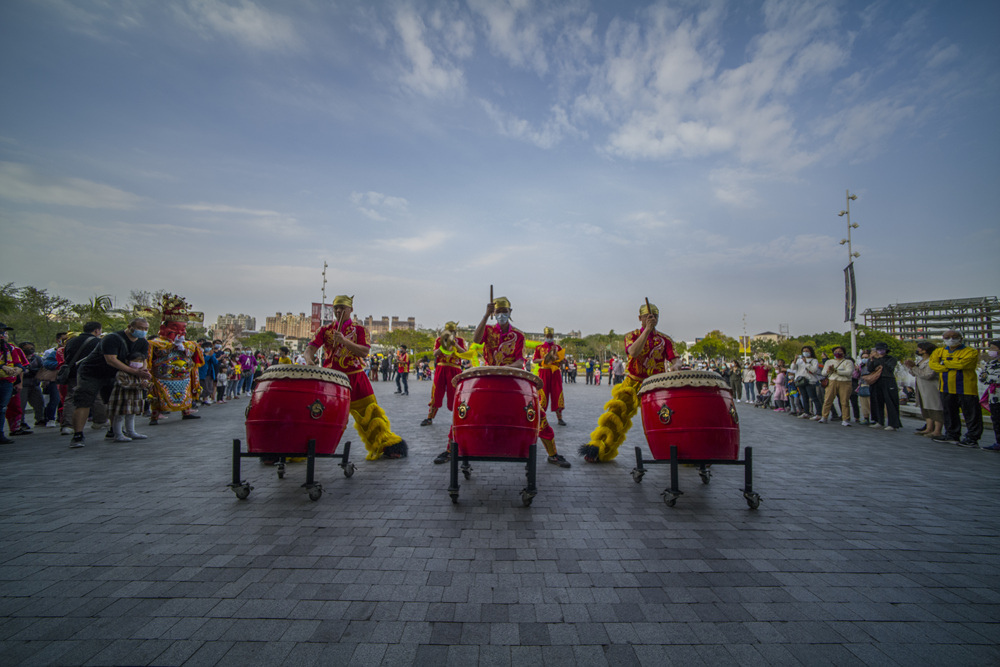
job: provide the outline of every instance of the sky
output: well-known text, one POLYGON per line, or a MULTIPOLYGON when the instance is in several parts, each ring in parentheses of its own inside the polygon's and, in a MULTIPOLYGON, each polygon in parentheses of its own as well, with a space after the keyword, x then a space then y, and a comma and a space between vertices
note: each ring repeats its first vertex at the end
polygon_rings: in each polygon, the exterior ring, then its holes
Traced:
POLYGON ((478 323, 492 286, 513 302, 513 323, 526 330, 630 331, 645 297, 661 309, 660 330, 687 341, 716 328, 732 336, 789 327, 791 335, 844 329, 845 207, 850 191, 859 312, 900 302, 997 295, 1000 290, 1000 94, 1000 2, 882 0, 872 2, 799 0, 628 2, 508 0, 341 2, 322 0, 93 0, 4 0, 0 13, 0 281, 44 288, 77 302, 109 293, 123 306, 132 289, 180 293, 212 322, 219 313, 248 313, 259 320, 276 312, 308 312, 321 295, 323 262, 327 262, 327 295, 355 294, 355 315, 415 317, 421 327, 478 323))

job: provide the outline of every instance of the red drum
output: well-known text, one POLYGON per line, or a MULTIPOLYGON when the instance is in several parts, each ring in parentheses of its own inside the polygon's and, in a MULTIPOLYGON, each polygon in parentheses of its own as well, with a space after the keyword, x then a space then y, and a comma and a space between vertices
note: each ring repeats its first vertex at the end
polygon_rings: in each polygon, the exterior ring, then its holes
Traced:
POLYGON ((253 392, 246 412, 247 452, 306 455, 308 440, 316 439, 316 454, 333 454, 347 426, 350 408, 350 383, 345 373, 315 366, 291 365, 274 365, 263 371, 253 392))
POLYGON ((540 426, 540 411, 538 391, 542 385, 541 379, 531 373, 510 367, 486 366, 471 369, 461 373, 452 380, 456 390, 453 418, 453 437, 458 446, 458 456, 473 456, 511 458, 527 458, 530 446, 536 442, 540 426))
POLYGON ((655 460, 670 459, 670 446, 677 446, 678 459, 705 460, 737 460, 739 455, 739 421, 728 383, 717 373, 704 371, 676 371, 651 376, 644 381, 639 389, 643 426, 650 450, 655 460))

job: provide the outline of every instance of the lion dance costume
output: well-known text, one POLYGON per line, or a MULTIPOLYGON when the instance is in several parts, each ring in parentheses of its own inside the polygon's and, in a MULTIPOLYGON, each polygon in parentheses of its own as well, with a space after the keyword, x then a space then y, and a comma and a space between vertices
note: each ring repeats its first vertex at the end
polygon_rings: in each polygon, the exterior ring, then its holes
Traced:
MULTIPOLYGON (((351 399, 350 410, 357 430, 367 450, 366 460, 376 460, 380 458, 400 458, 407 455, 407 444, 401 437, 391 431, 391 425, 385 412, 377 403, 372 386, 365 372, 364 358, 353 353, 344 346, 337 343, 334 336, 338 330, 347 340, 362 346, 368 347, 366 331, 362 325, 354 323, 348 315, 342 322, 335 322, 319 329, 310 345, 317 349, 323 348, 323 366, 346 374, 350 382, 351 399)), ((334 298, 332 305, 342 305, 353 309, 353 297, 341 295, 334 298)))
POLYGON ((162 413, 180 411, 188 418, 194 418, 191 412, 193 402, 200 395, 200 386, 198 368, 205 363, 201 348, 193 342, 185 340, 187 322, 202 322, 204 317, 203 313, 191 311, 188 303, 180 296, 168 294, 162 298, 162 319, 157 337, 149 341, 149 359, 153 380, 150 392, 151 412, 150 424, 155 424, 162 413))
MULTIPOLYGON (((642 349, 629 358, 625 380, 613 388, 611 399, 606 403, 603 413, 598 420, 598 427, 590 434, 590 442, 579 449, 587 462, 609 461, 617 456, 619 447, 623 444, 639 406, 638 390, 644 379, 650 376, 665 372, 667 363, 676 359, 671 340, 665 335, 656 332, 648 336, 642 349)), ((628 333, 624 340, 626 349, 632 346, 643 332, 641 328, 628 333)), ((644 305, 639 310, 640 317, 649 313, 658 314, 656 305, 644 305)))

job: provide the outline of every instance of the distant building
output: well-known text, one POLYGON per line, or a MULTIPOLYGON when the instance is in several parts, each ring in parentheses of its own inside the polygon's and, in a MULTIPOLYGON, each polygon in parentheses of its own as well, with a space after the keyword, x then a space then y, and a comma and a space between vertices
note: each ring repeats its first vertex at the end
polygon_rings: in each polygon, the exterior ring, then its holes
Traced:
POLYGON ((381 319, 376 321, 373 316, 370 315, 364 319, 364 326, 370 335, 375 335, 388 333, 390 329, 390 319, 386 316, 382 316, 381 319))
POLYGON ((234 325, 243 331, 256 330, 256 318, 243 314, 234 315, 228 312, 226 315, 219 315, 216 324, 216 330, 226 330, 234 325))
POLYGON ((761 333, 757 334, 752 337, 753 340, 761 340, 775 343, 779 343, 785 340, 787 337, 781 334, 769 331, 766 331, 761 333))
POLYGON ((275 316, 268 316, 265 321, 264 331, 268 331, 276 333, 282 336, 298 338, 310 338, 312 333, 311 326, 311 317, 302 312, 297 315, 290 313, 282 315, 279 311, 275 316))
POLYGON ((391 327, 393 331, 400 329, 408 329, 412 331, 416 330, 415 317, 408 317, 405 323, 396 316, 392 316, 391 321, 391 327))
POLYGON ((946 329, 959 329, 963 334, 966 344, 984 351, 989 341, 1000 337, 1000 303, 997 296, 893 304, 881 309, 867 309, 862 313, 867 327, 892 335, 905 341, 938 340, 946 329))

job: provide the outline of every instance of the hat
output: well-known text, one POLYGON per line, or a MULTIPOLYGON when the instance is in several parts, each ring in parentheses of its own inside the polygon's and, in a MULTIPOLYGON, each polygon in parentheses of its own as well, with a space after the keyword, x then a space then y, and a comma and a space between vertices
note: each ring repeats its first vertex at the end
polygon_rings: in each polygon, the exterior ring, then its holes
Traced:
POLYGON ((887 350, 889 349, 889 345, 887 343, 883 342, 878 342, 874 344, 874 349, 879 350, 887 350))
POLYGON ((3 323, 0 323, 0 331, 6 331, 13 330, 13 327, 10 327, 3 323))
POLYGON ((511 309, 512 307, 510 302, 508 298, 500 296, 494 299, 493 304, 496 309, 502 308, 511 309))
POLYGON ((551 327, 544 327, 543 330, 544 335, 554 335, 554 329, 551 327))
POLYGON ((639 315, 642 316, 652 312, 652 314, 658 315, 659 313, 658 307, 650 303, 647 307, 647 303, 640 306, 639 315))
POLYGON ((336 306, 340 305, 350 307, 348 308, 353 308, 353 295, 349 296, 345 295, 339 295, 333 298, 332 305, 336 306))
POLYGON ((453 321, 447 321, 444 326, 445 330, 454 331, 458 330, 457 329, 458 323, 453 321))
POLYGON ((203 313, 190 310, 191 305, 186 302, 184 298, 178 295, 166 294, 162 298, 161 305, 161 309, 163 321, 168 322, 201 322, 205 319, 203 313))

